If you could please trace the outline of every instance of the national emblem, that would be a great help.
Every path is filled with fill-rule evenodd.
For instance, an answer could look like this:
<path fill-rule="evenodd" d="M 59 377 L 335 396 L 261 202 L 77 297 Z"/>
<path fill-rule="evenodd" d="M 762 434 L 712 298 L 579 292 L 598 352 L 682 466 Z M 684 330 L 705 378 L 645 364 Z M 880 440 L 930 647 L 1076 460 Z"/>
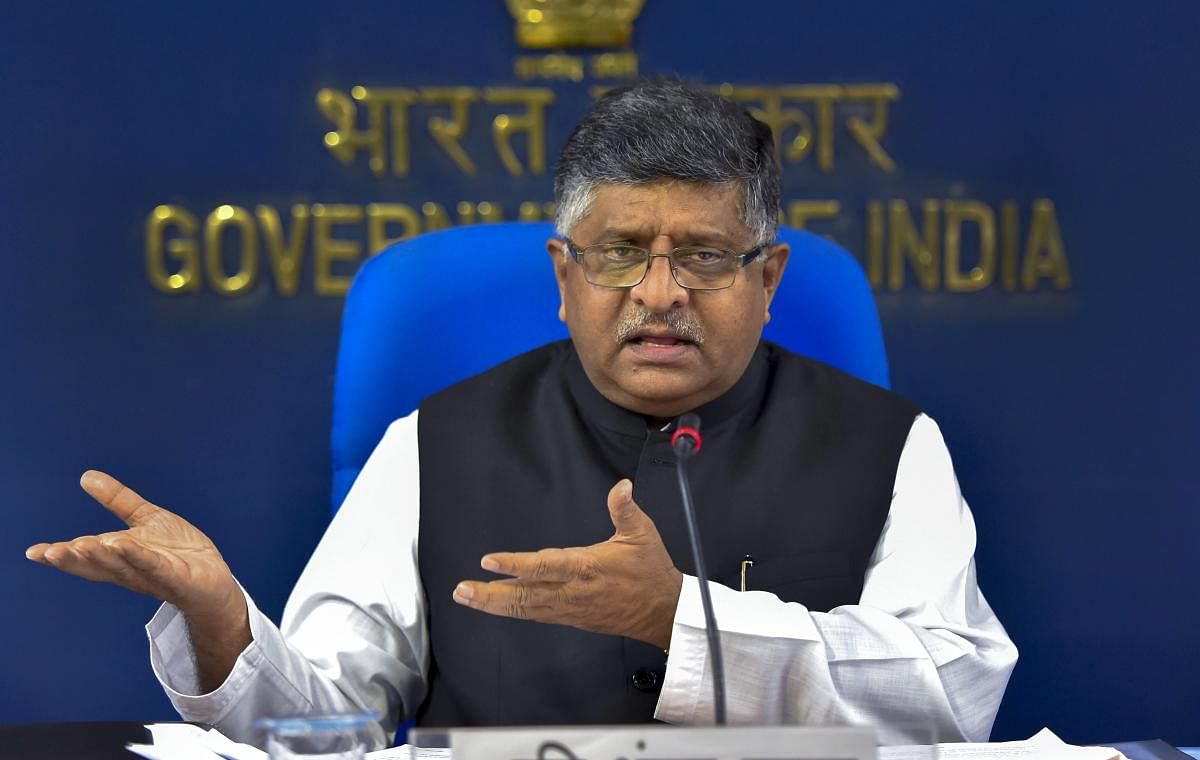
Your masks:
<path fill-rule="evenodd" d="M 645 0 L 505 0 L 509 10 L 516 22 L 515 33 L 517 44 L 524 48 L 540 49 L 570 47 L 603 48 L 628 47 L 632 36 L 632 24 L 641 11 Z"/>

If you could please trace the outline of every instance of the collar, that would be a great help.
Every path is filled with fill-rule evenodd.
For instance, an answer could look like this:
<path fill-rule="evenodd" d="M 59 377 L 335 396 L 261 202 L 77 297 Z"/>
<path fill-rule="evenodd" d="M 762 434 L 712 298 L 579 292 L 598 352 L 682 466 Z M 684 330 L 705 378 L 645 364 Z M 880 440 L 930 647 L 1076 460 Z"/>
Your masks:
<path fill-rule="evenodd" d="M 565 360 L 567 385 L 584 418 L 608 430 L 622 435 L 644 439 L 649 431 L 647 417 L 616 404 L 604 397 L 588 379 L 572 342 L 568 340 Z M 756 408 L 765 391 L 768 372 L 767 350 L 764 344 L 760 341 L 745 371 L 732 388 L 721 396 L 691 411 L 700 418 L 706 431 L 736 416 L 742 411 Z"/>

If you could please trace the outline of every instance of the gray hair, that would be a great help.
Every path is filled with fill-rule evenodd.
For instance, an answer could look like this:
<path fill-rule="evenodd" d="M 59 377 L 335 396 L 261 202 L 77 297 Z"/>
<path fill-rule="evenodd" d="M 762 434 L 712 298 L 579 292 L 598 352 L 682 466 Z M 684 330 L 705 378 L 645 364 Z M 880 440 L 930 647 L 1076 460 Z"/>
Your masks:
<path fill-rule="evenodd" d="M 713 184 L 736 183 L 742 187 L 741 218 L 761 246 L 775 241 L 780 201 L 780 179 L 770 127 L 752 116 L 744 107 L 708 91 L 673 80 L 654 80 L 614 89 L 595 102 L 570 135 L 558 159 L 555 172 L 556 231 L 565 237 L 586 215 L 599 184 L 645 184 L 664 178 Z"/>

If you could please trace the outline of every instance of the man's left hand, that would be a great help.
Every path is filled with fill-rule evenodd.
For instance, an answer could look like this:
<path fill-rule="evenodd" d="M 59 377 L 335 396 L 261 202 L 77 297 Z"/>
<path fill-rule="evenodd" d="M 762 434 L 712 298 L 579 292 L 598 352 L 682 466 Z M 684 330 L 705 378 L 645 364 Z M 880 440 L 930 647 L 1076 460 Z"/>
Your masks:
<path fill-rule="evenodd" d="M 617 482 L 606 497 L 615 533 L 609 540 L 586 547 L 549 548 L 534 552 L 487 554 L 480 561 L 485 570 L 512 577 L 492 582 L 462 581 L 454 588 L 453 599 L 463 605 L 496 615 L 567 625 L 592 632 L 625 636 L 668 648 L 683 575 L 676 569 L 652 520 L 645 514 L 632 498 L 632 483 L 626 479 Z"/>

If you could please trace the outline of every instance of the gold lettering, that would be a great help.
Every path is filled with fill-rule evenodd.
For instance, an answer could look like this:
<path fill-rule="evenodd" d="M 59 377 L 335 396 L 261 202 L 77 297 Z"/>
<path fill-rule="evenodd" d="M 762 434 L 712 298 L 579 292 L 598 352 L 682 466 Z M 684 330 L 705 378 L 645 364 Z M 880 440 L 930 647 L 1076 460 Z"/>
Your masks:
<path fill-rule="evenodd" d="M 477 203 L 473 203 L 469 201 L 460 201 L 456 206 L 459 225 L 470 225 L 482 223 L 492 223 L 504 221 L 502 208 L 500 204 L 485 201 Z"/>
<path fill-rule="evenodd" d="M 327 88 L 317 91 L 316 102 L 321 112 L 336 125 L 337 129 L 326 133 L 324 137 L 324 144 L 339 162 L 347 165 L 352 163 L 359 150 L 368 150 L 370 154 L 369 166 L 376 175 L 384 173 L 386 144 L 381 120 L 369 118 L 369 128 L 365 131 L 357 131 L 357 107 L 351 97 L 340 91 Z"/>
<path fill-rule="evenodd" d="M 494 223 L 504 221 L 503 211 L 502 206 L 498 203 L 485 201 L 476 204 L 476 212 L 481 223 Z"/>
<path fill-rule="evenodd" d="M 416 211 L 406 204 L 390 203 L 384 204 L 370 203 L 365 208 L 368 226 L 368 254 L 373 256 L 392 244 L 420 233 L 421 223 Z M 387 227 L 393 224 L 401 224 L 403 231 L 398 236 L 387 236 Z"/>
<path fill-rule="evenodd" d="M 592 56 L 590 60 L 590 65 L 592 76 L 597 79 L 606 78 L 636 78 L 638 74 L 638 55 L 630 50 L 621 52 L 605 53 Z"/>
<path fill-rule="evenodd" d="M 265 257 L 279 295 L 294 296 L 299 292 L 310 231 L 314 253 L 314 289 L 319 295 L 344 295 L 361 258 L 425 231 L 506 220 L 504 209 L 497 201 L 462 200 L 448 210 L 436 202 L 424 202 L 418 208 L 402 203 L 372 203 L 364 205 L 293 205 L 286 220 L 275 206 L 257 205 L 252 210 L 232 205 L 219 205 L 201 223 L 185 207 L 157 205 L 145 219 L 144 263 L 147 279 L 158 290 L 169 294 L 200 291 L 206 278 L 215 292 L 238 296 L 254 290 L 260 270 L 260 245 L 266 246 Z M 1022 228 L 1019 201 L 1008 199 L 995 206 L 971 199 L 868 200 L 865 211 L 865 255 L 860 258 L 872 289 L 898 291 L 909 287 L 910 269 L 920 290 L 968 293 L 992 289 L 1037 291 L 1047 279 L 1057 291 L 1071 288 L 1072 278 L 1055 206 L 1049 198 L 1033 200 L 1028 230 Z M 814 226 L 843 230 L 842 211 L 840 199 L 800 199 L 786 201 L 778 222 L 803 230 Z M 554 202 L 520 201 L 514 218 L 523 222 L 554 221 L 556 210 Z M 353 233 L 338 232 L 338 226 L 365 223 Z"/>
<path fill-rule="evenodd" d="M 298 292 L 299 286 L 300 268 L 309 225 L 309 210 L 305 205 L 297 204 L 292 206 L 290 232 L 285 236 L 278 212 L 272 206 L 260 205 L 256 207 L 256 214 L 265 239 L 268 256 L 278 291 L 284 296 L 293 296 Z"/>
<path fill-rule="evenodd" d="M 995 216 L 990 207 L 977 201 L 959 201 L 947 200 L 944 204 L 945 217 L 944 244 L 945 287 L 952 292 L 972 292 L 984 289 L 992 283 L 996 268 L 996 245 Z M 979 263 L 967 272 L 962 272 L 962 230 L 964 223 L 974 224 L 979 229 Z"/>
<path fill-rule="evenodd" d="M 584 61 L 581 57 L 558 53 L 554 53 L 542 56 L 519 56 L 514 61 L 514 71 L 518 78 L 527 81 L 535 79 L 582 81 L 584 74 Z"/>
<path fill-rule="evenodd" d="M 163 292 L 173 294 L 199 290 L 201 284 L 199 248 L 195 239 L 199 226 L 196 217 L 180 206 L 168 205 L 159 205 L 147 216 L 146 225 L 145 261 L 147 277 L 153 286 Z M 175 273 L 168 273 L 166 262 L 168 256 L 182 265 Z M 173 228 L 183 236 L 166 239 L 167 231 Z"/>
<path fill-rule="evenodd" d="M 333 205 L 313 204 L 312 213 L 314 218 L 315 290 L 319 295 L 343 295 L 348 291 L 352 276 L 337 275 L 331 270 L 334 262 L 348 262 L 357 260 L 361 254 L 361 244 L 355 241 L 340 239 L 333 236 L 333 226 L 361 222 L 363 215 L 361 207 L 353 205 Z"/>
<path fill-rule="evenodd" d="M 243 207 L 222 205 L 209 214 L 206 220 L 204 232 L 207 274 L 212 288 L 223 295 L 237 295 L 253 287 L 258 271 L 258 238 L 253 216 Z M 223 233 L 227 227 L 237 228 L 241 235 L 241 261 L 237 273 L 228 276 L 224 270 L 223 252 Z"/>
<path fill-rule="evenodd" d="M 457 222 L 453 222 L 450 216 L 440 204 L 429 202 L 424 203 L 421 210 L 424 218 L 426 231 L 451 227 L 455 224 L 464 225 L 499 222 L 504 221 L 503 207 L 498 203 L 486 201 L 476 203 L 464 200 L 457 203 L 455 207 Z M 521 214 L 531 213 L 525 203 L 521 205 Z M 537 219 L 520 216 L 520 221 L 533 221 Z"/>
<path fill-rule="evenodd" d="M 1001 283 L 1005 290 L 1010 291 L 1016 290 L 1018 281 L 1019 247 L 1019 222 L 1018 207 L 1016 201 L 1007 201 L 1002 204 L 1001 211 L 1001 244 L 1002 252 L 1001 275 Z"/>
<path fill-rule="evenodd" d="M 541 221 L 542 217 L 541 212 L 541 204 L 529 201 L 524 201 L 519 204 L 518 211 L 518 220 L 524 222 L 536 222 Z"/>
<path fill-rule="evenodd" d="M 529 56 L 519 56 L 514 59 L 514 73 L 519 80 L 527 81 L 536 78 L 540 71 L 537 58 Z"/>
<path fill-rule="evenodd" d="M 453 226 L 451 219 L 445 209 L 439 204 L 431 202 L 424 202 L 421 207 L 421 211 L 424 222 L 424 231 L 430 231 L 444 229 Z"/>
<path fill-rule="evenodd" d="M 835 85 L 803 85 L 779 88 L 781 97 L 812 103 L 814 107 L 815 121 L 814 135 L 818 167 L 825 173 L 831 173 L 834 168 L 834 106 L 841 94 L 842 88 Z M 802 153 L 797 159 L 788 155 L 789 160 L 797 161 L 804 157 Z"/>
<path fill-rule="evenodd" d="M 475 204 L 468 201 L 461 201 L 455 205 L 458 216 L 458 225 L 471 225 L 476 223 L 476 213 Z"/>
<path fill-rule="evenodd" d="M 529 201 L 525 201 L 520 204 L 518 208 L 518 221 L 527 222 L 536 222 L 544 220 L 554 220 L 556 207 L 554 203 L 541 203 Z"/>
<path fill-rule="evenodd" d="M 867 225 L 868 264 L 867 273 L 869 282 L 873 290 L 882 287 L 884 267 L 884 250 L 885 222 L 883 204 L 878 201 L 870 201 L 867 207 Z"/>
<path fill-rule="evenodd" d="M 773 87 L 737 87 L 724 83 L 716 89 L 720 95 L 743 103 L 752 102 L 760 103 L 760 107 L 746 106 L 753 116 L 771 127 L 778 155 L 790 162 L 801 162 L 813 148 L 814 124 L 808 114 L 796 108 L 784 108 L 782 91 Z M 787 134 L 794 127 L 796 131 L 793 137 L 787 139 Z"/>
<path fill-rule="evenodd" d="M 1047 199 L 1034 200 L 1029 236 L 1026 242 L 1022 274 L 1022 287 L 1028 291 L 1036 290 L 1040 279 L 1047 278 L 1053 279 L 1055 287 L 1060 290 L 1068 289 L 1071 284 L 1071 277 L 1053 203 Z"/>
<path fill-rule="evenodd" d="M 805 229 L 808 221 L 814 219 L 827 219 L 836 218 L 840 213 L 840 203 L 835 200 L 823 200 L 819 201 L 792 201 L 787 206 L 788 225 L 800 229 Z"/>
<path fill-rule="evenodd" d="M 348 165 L 353 163 L 359 151 L 367 150 L 370 156 L 369 166 L 377 176 L 385 173 L 388 142 L 384 123 L 391 123 L 392 172 L 397 176 L 405 176 L 409 169 L 408 110 L 417 95 L 411 90 L 400 88 L 370 88 L 355 85 L 348 96 L 343 92 L 327 88 L 320 89 L 316 96 L 317 107 L 338 129 L 325 133 L 324 144 L 339 162 Z M 367 128 L 361 131 L 357 129 L 358 117 L 356 103 L 363 103 L 367 108 Z"/>
<path fill-rule="evenodd" d="M 844 87 L 843 98 L 850 101 L 861 100 L 868 101 L 873 105 L 874 116 L 870 123 L 857 116 L 850 116 L 847 120 L 847 129 L 865 151 L 872 162 L 888 173 L 896 172 L 896 163 L 886 152 L 878 142 L 886 132 L 888 120 L 888 103 L 899 100 L 899 89 L 893 84 L 865 84 Z"/>
<path fill-rule="evenodd" d="M 546 155 L 545 124 L 545 107 L 554 101 L 553 91 L 545 88 L 487 88 L 484 93 L 485 101 L 492 104 L 519 103 L 526 107 L 525 113 L 520 115 L 500 114 L 493 119 L 493 140 L 501 161 L 510 174 L 518 176 L 525 172 L 511 145 L 511 138 L 517 132 L 527 133 L 527 149 L 529 169 L 533 174 L 544 174 Z"/>
<path fill-rule="evenodd" d="M 888 128 L 888 104 L 899 99 L 899 88 L 893 84 L 867 84 L 846 86 L 821 84 L 770 86 L 735 86 L 727 83 L 715 88 L 720 94 L 746 104 L 753 115 L 771 127 L 774 134 L 779 155 L 788 162 L 801 162 L 815 149 L 818 166 L 823 173 L 832 173 L 835 167 L 836 130 L 835 119 L 839 104 L 870 106 L 871 114 L 869 120 L 853 112 L 846 120 L 846 129 L 867 154 L 871 162 L 890 174 L 896 170 L 896 164 L 880 143 Z M 785 104 L 806 106 L 812 108 L 812 115 L 798 107 L 789 107 Z"/>
<path fill-rule="evenodd" d="M 450 110 L 450 118 L 432 117 L 427 122 L 431 134 L 464 174 L 474 176 L 477 170 L 475 164 L 462 147 L 459 140 L 466 135 L 468 127 L 468 109 L 470 104 L 478 100 L 478 92 L 474 88 L 464 87 L 449 87 L 445 88 L 426 88 L 421 91 L 421 101 L 428 103 L 448 103 Z"/>
<path fill-rule="evenodd" d="M 904 285 L 906 259 L 911 262 L 920 287 L 927 291 L 937 290 L 939 282 L 938 251 L 938 202 L 929 199 L 923 203 L 923 232 L 919 237 L 907 204 L 904 200 L 893 200 L 890 205 L 889 234 L 889 288 L 893 291 L 899 291 Z"/>

